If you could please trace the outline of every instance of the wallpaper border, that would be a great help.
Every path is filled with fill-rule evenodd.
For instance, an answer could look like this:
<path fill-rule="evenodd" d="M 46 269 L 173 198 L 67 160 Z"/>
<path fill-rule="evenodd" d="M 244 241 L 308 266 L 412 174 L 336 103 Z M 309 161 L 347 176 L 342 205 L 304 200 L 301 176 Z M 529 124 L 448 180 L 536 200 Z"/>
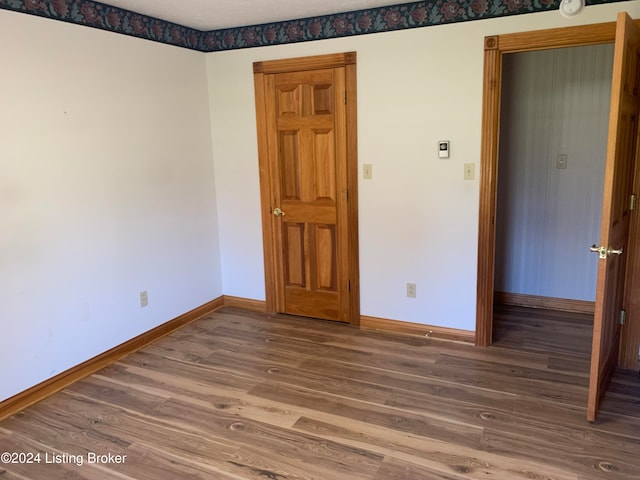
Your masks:
<path fill-rule="evenodd" d="M 204 52 L 212 52 L 344 37 L 350 36 L 440 25 L 469 21 L 553 10 L 558 8 L 560 0 L 435 0 L 406 3 L 399 5 L 352 11 L 343 13 L 255 25 L 208 31 L 201 31 L 130 11 L 89 0 L 0 0 L 0 9 L 9 10 L 76 24 Z M 586 6 L 618 2 L 626 0 L 587 0 Z"/>

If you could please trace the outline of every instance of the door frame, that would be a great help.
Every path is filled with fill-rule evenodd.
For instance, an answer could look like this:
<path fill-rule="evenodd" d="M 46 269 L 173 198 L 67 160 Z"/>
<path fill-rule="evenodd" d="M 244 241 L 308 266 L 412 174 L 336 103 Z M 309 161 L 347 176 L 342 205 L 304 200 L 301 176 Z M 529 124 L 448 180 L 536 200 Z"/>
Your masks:
<path fill-rule="evenodd" d="M 346 202 L 346 208 L 339 209 L 344 218 L 339 222 L 337 232 L 338 241 L 347 244 L 346 273 L 348 277 L 337 283 L 345 286 L 346 291 L 340 293 L 348 304 L 345 309 L 347 318 L 341 319 L 356 327 L 360 325 L 359 252 L 358 211 L 357 107 L 356 52 L 340 53 L 256 62 L 253 65 L 256 111 L 261 208 L 265 281 L 266 310 L 270 312 L 280 312 L 284 311 L 277 281 L 276 263 L 280 255 L 276 246 L 276 229 L 272 212 L 276 206 L 270 178 L 271 164 L 269 153 L 269 139 L 266 133 L 268 122 L 265 105 L 266 97 L 264 75 L 280 73 L 344 67 L 345 71 L 346 154 L 344 170 L 338 166 L 337 171 L 346 171 L 347 190 L 339 193 Z"/>
<path fill-rule="evenodd" d="M 603 23 L 484 37 L 483 101 L 481 150 L 478 246 L 477 300 L 476 309 L 476 345 L 485 347 L 492 345 L 494 290 L 495 242 L 500 122 L 500 108 L 502 73 L 502 62 L 504 54 L 556 48 L 614 43 L 616 28 L 616 22 Z M 632 277 L 637 278 L 639 273 L 639 261 L 635 266 L 629 265 Z M 621 350 L 627 351 L 627 335 L 621 335 Z M 640 321 L 637 321 L 633 328 L 640 330 Z M 625 293 L 625 305 L 629 298 L 628 289 Z M 636 172 L 640 161 L 636 158 Z"/>

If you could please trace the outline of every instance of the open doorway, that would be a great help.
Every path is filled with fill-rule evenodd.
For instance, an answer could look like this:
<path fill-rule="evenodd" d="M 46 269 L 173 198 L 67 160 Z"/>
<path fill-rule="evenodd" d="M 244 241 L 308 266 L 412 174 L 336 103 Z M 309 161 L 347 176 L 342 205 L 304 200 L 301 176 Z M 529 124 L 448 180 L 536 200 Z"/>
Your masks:
<path fill-rule="evenodd" d="M 591 350 L 598 258 L 587 247 L 597 241 L 600 232 L 613 62 L 613 43 L 512 53 L 503 56 L 500 109 L 498 181 L 496 216 L 495 294 L 493 344 L 500 346 L 570 356 L 588 368 Z"/>
<path fill-rule="evenodd" d="M 640 161 L 636 153 L 640 99 L 640 31 L 637 21 L 631 20 L 625 12 L 619 12 L 616 22 L 485 37 L 479 226 L 478 245 L 478 270 L 476 324 L 476 343 L 479 347 L 492 345 L 494 325 L 494 277 L 496 249 L 496 225 L 498 178 L 498 161 L 503 57 L 510 53 L 566 47 L 615 43 L 607 149 L 599 245 L 594 245 L 590 250 L 598 255 L 598 268 L 589 381 L 587 417 L 590 422 L 595 420 L 602 396 L 619 360 L 618 353 L 638 350 L 637 342 L 630 347 L 631 332 L 640 331 L 639 304 L 631 294 L 640 286 L 639 243 L 636 238 L 638 218 L 634 211 L 635 188 L 640 186 L 633 176 Z M 628 322 L 625 308 L 631 309 Z"/>

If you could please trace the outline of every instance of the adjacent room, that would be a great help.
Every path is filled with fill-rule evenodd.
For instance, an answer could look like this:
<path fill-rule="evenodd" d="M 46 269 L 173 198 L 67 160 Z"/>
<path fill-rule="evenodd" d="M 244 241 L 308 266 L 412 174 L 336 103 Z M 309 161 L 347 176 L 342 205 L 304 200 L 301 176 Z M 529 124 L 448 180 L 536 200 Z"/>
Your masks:
<path fill-rule="evenodd" d="M 3 318 L 0 355 L 0 477 L 14 479 L 363 479 L 640 479 L 640 240 L 634 200 L 640 186 L 636 155 L 638 107 L 611 101 L 613 92 L 638 99 L 636 30 L 640 13 L 639 1 L 442 1 L 406 3 L 381 0 L 278 2 L 87 0 L 0 0 L 0 304 Z M 625 43 L 633 55 L 615 54 Z"/>

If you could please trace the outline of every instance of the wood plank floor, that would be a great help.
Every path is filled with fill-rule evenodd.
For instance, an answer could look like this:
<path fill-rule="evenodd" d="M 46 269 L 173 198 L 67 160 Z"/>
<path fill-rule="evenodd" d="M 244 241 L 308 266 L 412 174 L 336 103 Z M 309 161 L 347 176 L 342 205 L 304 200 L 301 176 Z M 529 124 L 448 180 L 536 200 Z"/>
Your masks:
<path fill-rule="evenodd" d="M 0 452 L 41 453 L 40 464 L 0 463 L 0 479 L 102 479 L 401 480 L 523 479 L 550 480 L 640 479 L 640 381 L 635 373 L 617 373 L 597 423 L 589 424 L 586 419 L 587 372 L 580 346 L 562 349 L 557 335 L 546 335 L 552 348 L 546 351 L 530 334 L 522 344 L 505 328 L 496 348 L 482 349 L 458 343 L 356 329 L 335 323 L 278 315 L 263 315 L 225 307 L 34 406 L 0 423 Z M 502 318 L 526 330 L 521 322 L 554 324 L 540 312 L 513 311 Z M 111 455 L 111 463 L 94 463 L 91 454 Z"/>

